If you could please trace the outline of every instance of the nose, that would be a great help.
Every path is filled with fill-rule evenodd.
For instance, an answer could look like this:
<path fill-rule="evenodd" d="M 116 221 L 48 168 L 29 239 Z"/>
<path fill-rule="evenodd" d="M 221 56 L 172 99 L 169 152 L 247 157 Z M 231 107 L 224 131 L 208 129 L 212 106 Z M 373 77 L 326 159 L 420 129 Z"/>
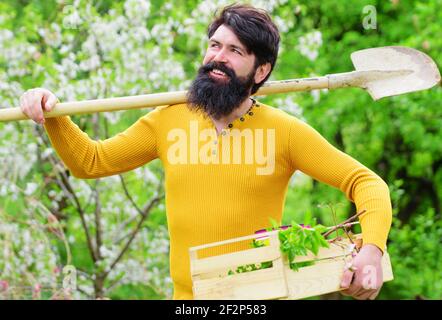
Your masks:
<path fill-rule="evenodd" d="M 213 61 L 224 63 L 227 63 L 227 59 L 225 53 L 225 49 L 222 49 L 218 51 L 218 52 L 213 59 Z"/>

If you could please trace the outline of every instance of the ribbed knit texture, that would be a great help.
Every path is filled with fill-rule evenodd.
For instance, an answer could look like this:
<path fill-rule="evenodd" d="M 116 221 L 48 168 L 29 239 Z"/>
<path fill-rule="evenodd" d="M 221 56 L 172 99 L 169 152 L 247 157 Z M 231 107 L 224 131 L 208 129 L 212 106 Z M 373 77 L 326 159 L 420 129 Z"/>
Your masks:
<path fill-rule="evenodd" d="M 55 150 L 74 176 L 81 178 L 97 178 L 121 173 L 141 166 L 156 158 L 161 158 L 165 171 L 166 209 L 170 240 L 170 269 L 173 282 L 175 299 L 192 299 L 192 286 L 190 274 L 189 247 L 251 234 L 260 229 L 269 227 L 269 218 L 281 221 L 285 198 L 290 177 L 297 170 L 341 190 L 349 200 L 355 203 L 358 211 L 368 210 L 360 219 L 364 244 L 371 243 L 384 250 L 391 224 L 392 212 L 388 187 L 376 174 L 349 156 L 338 150 L 325 140 L 320 134 L 307 124 L 280 110 L 258 103 L 242 120 L 234 120 L 232 128 L 226 130 L 227 135 L 217 135 L 212 121 L 200 113 L 193 112 L 184 104 L 157 108 L 141 118 L 124 132 L 103 141 L 93 141 L 72 122 L 69 117 L 47 118 L 45 127 Z M 255 151 L 242 152 L 240 163 L 223 164 L 222 152 L 229 152 L 228 141 L 236 130 L 246 131 L 250 129 L 256 137 L 261 131 L 264 138 L 263 146 L 267 146 L 268 133 L 274 130 L 275 142 L 275 164 L 272 174 L 258 175 L 256 171 L 266 166 L 256 161 L 248 164 L 244 157 Z M 186 135 L 188 143 L 185 163 L 174 164 L 170 162 L 170 156 L 177 153 L 171 148 L 182 134 Z M 213 142 L 207 150 L 192 149 L 190 137 L 199 135 L 203 129 L 212 129 L 212 136 L 201 137 L 199 147 Z M 205 256 L 222 253 L 236 249 L 219 247 L 201 254 Z M 202 164 L 205 159 L 209 162 L 213 157 L 220 159 L 219 163 Z M 201 157 L 190 151 L 199 150 Z M 218 154 L 212 155 L 214 149 Z"/>

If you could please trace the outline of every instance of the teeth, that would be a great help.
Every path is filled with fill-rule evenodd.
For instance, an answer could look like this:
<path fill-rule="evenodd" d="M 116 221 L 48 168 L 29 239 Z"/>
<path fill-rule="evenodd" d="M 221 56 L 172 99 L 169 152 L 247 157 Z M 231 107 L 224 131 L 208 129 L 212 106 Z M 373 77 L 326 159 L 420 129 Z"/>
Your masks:
<path fill-rule="evenodd" d="M 223 76 L 227 75 L 223 72 L 217 69 L 213 69 L 212 72 L 213 72 L 220 75 L 225 75 Z"/>

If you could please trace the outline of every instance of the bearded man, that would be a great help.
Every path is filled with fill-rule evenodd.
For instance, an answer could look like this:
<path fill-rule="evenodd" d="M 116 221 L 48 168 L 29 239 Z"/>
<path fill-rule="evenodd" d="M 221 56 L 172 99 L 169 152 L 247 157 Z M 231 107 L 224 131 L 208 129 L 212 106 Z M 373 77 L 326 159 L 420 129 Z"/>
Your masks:
<path fill-rule="evenodd" d="M 360 218 L 364 244 L 353 260 L 352 267 L 345 270 L 342 281 L 343 293 L 359 299 L 374 299 L 382 286 L 381 260 L 391 224 L 392 212 L 388 186 L 380 177 L 357 161 L 334 147 L 309 125 L 282 111 L 254 100 L 252 96 L 269 77 L 276 63 L 280 38 L 278 29 L 265 11 L 244 5 L 233 5 L 224 8 L 208 28 L 208 47 L 201 67 L 189 90 L 187 103 L 156 108 L 141 118 L 124 132 L 103 141 L 93 141 L 66 116 L 44 119 L 43 111 L 49 111 L 56 105 L 57 99 L 49 90 L 39 88 L 28 91 L 21 98 L 21 109 L 30 118 L 44 126 L 57 153 L 75 177 L 89 179 L 118 174 L 137 168 L 157 158 L 161 159 L 165 170 L 166 210 L 170 240 L 170 267 L 175 299 L 189 299 L 193 298 L 189 258 L 189 247 L 247 235 L 268 226 L 270 218 L 281 222 L 285 198 L 290 178 L 298 170 L 322 182 L 339 189 L 355 204 L 358 211 L 366 211 Z M 374 268 L 379 276 L 369 289 L 363 285 L 365 267 Z M 206 255 L 224 253 L 222 248 L 215 248 Z M 265 170 L 260 170 L 264 160 L 272 164 Z M 232 139 L 243 142 L 244 137 L 246 143 L 232 143 Z M 265 151 L 268 157 L 261 157 Z"/>

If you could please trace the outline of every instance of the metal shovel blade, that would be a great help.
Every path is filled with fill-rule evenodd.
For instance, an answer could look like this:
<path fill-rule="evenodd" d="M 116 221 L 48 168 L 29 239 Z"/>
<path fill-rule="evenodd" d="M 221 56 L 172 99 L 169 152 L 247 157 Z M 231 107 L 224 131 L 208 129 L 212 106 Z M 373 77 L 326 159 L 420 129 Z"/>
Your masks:
<path fill-rule="evenodd" d="M 385 71 L 398 71 L 407 70 L 406 75 L 402 75 L 397 77 L 379 78 L 370 79 L 363 85 L 375 101 L 383 97 L 391 96 L 428 89 L 440 82 L 441 76 L 435 62 L 426 54 L 412 48 L 397 46 L 387 46 L 385 47 L 373 48 L 356 51 L 351 54 L 351 59 L 356 71 L 370 71 L 374 70 Z"/>

